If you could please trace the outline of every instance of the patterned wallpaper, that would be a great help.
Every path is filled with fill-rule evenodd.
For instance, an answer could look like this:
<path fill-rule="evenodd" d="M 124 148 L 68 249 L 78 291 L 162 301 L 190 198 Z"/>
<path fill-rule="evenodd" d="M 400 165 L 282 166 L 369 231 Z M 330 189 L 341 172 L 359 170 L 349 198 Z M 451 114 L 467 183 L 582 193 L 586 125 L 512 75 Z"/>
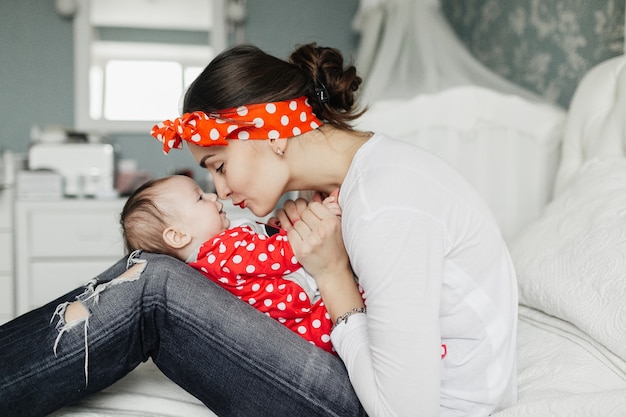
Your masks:
<path fill-rule="evenodd" d="M 441 0 L 441 9 L 459 36 L 478 60 L 491 69 L 512 81 L 529 89 L 566 108 L 581 77 L 597 63 L 624 53 L 625 0 Z"/>

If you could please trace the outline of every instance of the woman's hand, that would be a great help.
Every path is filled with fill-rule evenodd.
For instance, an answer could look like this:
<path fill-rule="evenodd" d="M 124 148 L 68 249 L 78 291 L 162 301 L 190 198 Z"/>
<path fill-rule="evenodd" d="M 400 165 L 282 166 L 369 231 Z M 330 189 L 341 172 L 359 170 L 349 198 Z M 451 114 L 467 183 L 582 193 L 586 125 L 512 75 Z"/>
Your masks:
<path fill-rule="evenodd" d="M 313 275 L 318 282 L 324 278 L 328 271 L 332 272 L 341 269 L 349 269 L 349 262 L 342 237 L 340 219 L 321 203 L 313 201 L 305 208 L 298 211 L 298 219 L 294 221 L 294 216 L 290 214 L 291 227 L 287 232 L 296 257 L 309 273 Z M 290 206 L 289 211 L 298 209 Z"/>
<path fill-rule="evenodd" d="M 339 261 L 335 264 L 349 263 L 343 242 L 340 223 L 341 213 L 341 208 L 338 203 L 339 187 L 326 196 L 315 192 L 310 202 L 302 198 L 295 200 L 287 200 L 282 209 L 277 210 L 277 217 L 270 219 L 269 224 L 277 227 L 281 227 L 288 232 L 295 228 L 298 233 L 298 238 L 300 254 L 294 249 L 296 256 L 306 269 L 312 274 L 316 263 L 325 263 L 329 255 L 333 255 Z M 309 262 L 304 258 L 310 256 L 312 253 L 312 261 L 308 267 L 304 264 Z M 303 217 L 307 217 L 304 223 L 298 226 Z M 317 233 L 309 233 L 315 230 Z M 322 262 L 317 262 L 322 258 Z"/>
<path fill-rule="evenodd" d="M 342 237 L 340 217 L 319 201 L 314 201 L 305 205 L 297 200 L 286 205 L 283 212 L 279 213 L 283 227 L 288 223 L 288 237 L 297 259 L 316 281 L 327 309 L 334 322 L 338 317 L 353 308 L 363 306 L 363 301 L 356 285 Z"/>

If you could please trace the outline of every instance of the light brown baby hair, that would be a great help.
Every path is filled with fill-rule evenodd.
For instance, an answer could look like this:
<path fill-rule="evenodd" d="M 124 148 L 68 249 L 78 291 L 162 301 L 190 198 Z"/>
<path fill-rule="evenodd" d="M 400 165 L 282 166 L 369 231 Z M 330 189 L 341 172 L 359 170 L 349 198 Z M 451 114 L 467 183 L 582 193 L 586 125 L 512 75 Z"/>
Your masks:
<path fill-rule="evenodd" d="M 158 206 L 157 200 L 160 196 L 159 186 L 168 181 L 169 177 L 148 180 L 133 192 L 125 203 L 120 216 L 120 221 L 125 247 L 127 253 L 140 249 L 144 251 L 176 256 L 172 249 L 163 240 L 162 233 L 170 224 L 171 214 Z"/>

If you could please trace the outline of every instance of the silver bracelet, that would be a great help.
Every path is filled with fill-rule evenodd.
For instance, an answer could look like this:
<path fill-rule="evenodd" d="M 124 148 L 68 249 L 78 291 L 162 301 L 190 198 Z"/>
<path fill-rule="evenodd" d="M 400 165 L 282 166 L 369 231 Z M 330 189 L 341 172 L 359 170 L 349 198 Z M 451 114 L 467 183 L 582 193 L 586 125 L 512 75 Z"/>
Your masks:
<path fill-rule="evenodd" d="M 367 307 L 360 307 L 358 308 L 353 308 L 349 311 L 342 315 L 337 318 L 335 324 L 334 322 L 333 328 L 337 326 L 341 323 L 346 323 L 348 322 L 348 318 L 354 314 L 361 313 L 366 314 L 367 309 L 365 308 Z"/>

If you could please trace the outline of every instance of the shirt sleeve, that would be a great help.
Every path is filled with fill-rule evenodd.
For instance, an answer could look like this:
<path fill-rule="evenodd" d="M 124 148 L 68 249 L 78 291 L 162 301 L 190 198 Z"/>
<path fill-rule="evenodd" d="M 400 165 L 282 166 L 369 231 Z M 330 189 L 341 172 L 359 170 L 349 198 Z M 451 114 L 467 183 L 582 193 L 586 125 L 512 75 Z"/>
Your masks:
<path fill-rule="evenodd" d="M 351 316 L 347 323 L 337 326 L 331 336 L 335 348 L 345 363 L 353 385 L 367 413 L 376 416 L 438 415 L 441 378 L 441 334 L 439 326 L 439 317 L 444 249 L 444 230 L 440 223 L 425 213 L 405 208 L 386 208 L 370 214 L 377 221 L 358 220 L 349 225 L 350 233 L 344 235 L 353 266 L 359 266 L 355 271 L 364 290 L 367 313 Z"/>

